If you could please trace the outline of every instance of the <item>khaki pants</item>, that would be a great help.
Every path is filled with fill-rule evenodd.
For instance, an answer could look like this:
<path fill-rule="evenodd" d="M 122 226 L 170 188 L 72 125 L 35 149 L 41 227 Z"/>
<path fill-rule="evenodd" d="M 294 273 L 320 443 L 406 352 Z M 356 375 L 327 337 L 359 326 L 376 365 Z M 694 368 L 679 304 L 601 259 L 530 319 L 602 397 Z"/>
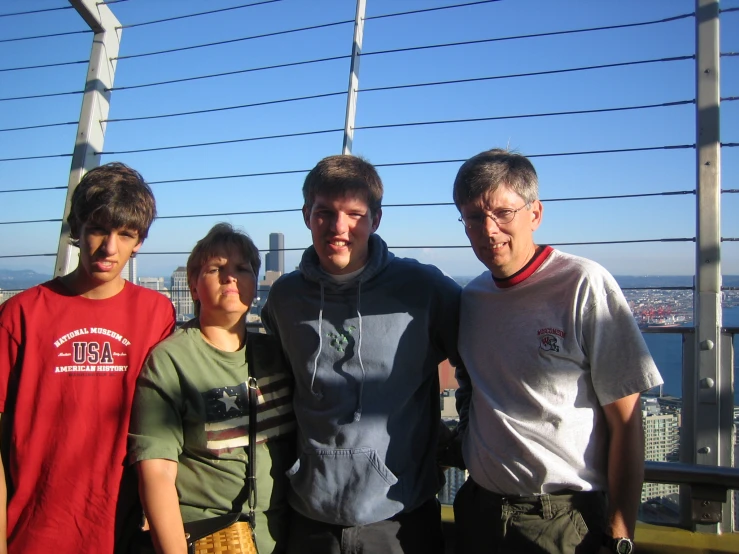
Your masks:
<path fill-rule="evenodd" d="M 596 553 L 601 545 L 607 517 L 605 492 L 578 492 L 566 491 L 562 494 L 549 494 L 528 497 L 502 496 L 488 491 L 469 479 L 458 492 L 454 502 L 457 554 L 585 554 Z"/>

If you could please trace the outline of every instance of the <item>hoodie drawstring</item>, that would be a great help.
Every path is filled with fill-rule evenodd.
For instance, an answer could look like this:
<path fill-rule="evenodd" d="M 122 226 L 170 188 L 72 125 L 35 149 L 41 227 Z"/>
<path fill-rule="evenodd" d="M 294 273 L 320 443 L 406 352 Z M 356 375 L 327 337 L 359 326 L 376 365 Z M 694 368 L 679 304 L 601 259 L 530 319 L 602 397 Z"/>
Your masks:
<path fill-rule="evenodd" d="M 362 412 L 362 404 L 363 390 L 366 374 L 361 355 L 362 331 L 362 318 L 360 310 L 361 300 L 361 280 L 358 284 L 357 299 L 358 328 L 359 334 L 357 344 L 357 356 L 362 373 L 362 377 L 360 384 L 357 406 L 353 416 L 354 422 L 360 421 Z"/>
<path fill-rule="evenodd" d="M 324 285 L 322 281 L 320 284 L 321 299 L 319 311 L 318 324 L 319 347 L 314 360 L 314 365 L 311 382 L 310 390 L 312 394 L 320 399 L 323 396 L 321 392 L 314 391 L 314 385 L 317 372 L 318 362 L 322 349 L 322 320 L 324 305 Z"/>
<path fill-rule="evenodd" d="M 361 282 L 359 282 L 357 293 L 358 338 L 357 343 L 357 356 L 362 373 L 362 377 L 360 383 L 356 410 L 353 415 L 354 422 L 359 422 L 362 414 L 362 402 L 364 385 L 366 378 L 366 374 L 361 355 L 362 333 L 362 318 L 360 309 L 361 305 Z M 323 344 L 322 333 L 322 326 L 323 312 L 325 301 L 324 283 L 320 282 L 321 299 L 318 320 L 318 326 L 319 344 L 318 351 L 314 359 L 310 390 L 313 395 L 320 399 L 324 395 L 319 391 L 315 391 L 314 387 L 318 366 L 318 362 L 322 349 Z"/>

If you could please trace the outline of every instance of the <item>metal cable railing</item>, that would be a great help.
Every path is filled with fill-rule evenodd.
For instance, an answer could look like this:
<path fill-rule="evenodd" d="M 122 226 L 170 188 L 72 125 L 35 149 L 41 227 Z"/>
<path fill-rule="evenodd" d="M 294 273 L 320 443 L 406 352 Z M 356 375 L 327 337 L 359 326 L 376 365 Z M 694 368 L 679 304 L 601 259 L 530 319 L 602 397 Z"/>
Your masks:
<path fill-rule="evenodd" d="M 362 131 L 509 120 L 659 109 L 694 104 L 694 99 L 624 106 L 606 107 L 583 110 L 568 110 L 449 119 L 397 122 L 357 125 L 353 128 Z M 575 29 L 483 38 L 474 40 L 438 43 L 362 52 L 362 56 L 375 56 L 422 50 L 443 49 L 487 43 L 608 31 L 665 24 L 694 17 L 692 12 L 677 15 L 614 25 L 586 26 Z M 544 71 L 402 84 L 360 89 L 362 93 L 393 90 L 403 88 L 418 88 L 479 81 L 528 77 L 657 63 L 694 60 L 694 56 L 688 55 L 582 66 Z M 204 147 L 217 147 L 229 144 L 311 136 L 342 132 L 338 127 L 195 143 L 166 145 L 147 148 L 122 148 L 101 151 L 100 155 L 120 155 Z M 336 91 L 325 93 L 181 112 L 106 119 L 107 123 L 159 119 L 339 96 L 347 93 Z M 317 30 L 353 22 L 352 20 L 341 20 L 288 29 L 222 41 L 191 45 L 176 49 L 156 50 L 143 53 L 117 56 L 117 60 L 125 60 L 230 43 Z M 554 157 L 690 149 L 694 149 L 694 144 L 673 144 L 627 148 L 617 148 L 582 150 L 533 154 L 528 157 Z M 308 170 L 280 170 L 217 176 L 153 180 L 150 184 L 178 183 L 302 173 Z M 295 212 L 298 208 L 246 210 L 161 216 L 161 219 L 207 218 Z M 122 28 L 138 27 L 274 3 L 270 2 L 252 2 L 232 7 L 121 25 Z M 367 16 L 368 21 L 492 3 L 496 0 L 487 0 L 409 11 Z M 465 159 L 454 158 L 407 161 L 381 161 L 375 164 L 378 168 L 460 163 Z M 694 241 L 694 237 L 673 237 L 626 240 L 579 242 L 561 242 L 560 245 L 628 244 L 636 242 Z M 3 157 L 0 162 L 24 161 L 70 157 L 68 153 Z M 51 127 L 72 125 L 77 122 L 52 123 L 2 128 L 0 132 L 24 131 Z M 0 222 L 3 226 L 25 224 L 59 223 L 60 219 L 23 219 Z M 9 188 L 0 193 L 24 193 L 66 189 L 62 186 L 51 187 Z M 676 194 L 694 194 L 694 190 L 669 193 L 650 193 L 646 195 L 611 195 L 612 199 Z M 155 86 L 164 82 L 110 88 L 109 93 L 129 88 Z M 547 201 L 573 201 L 599 198 L 592 196 L 585 198 L 551 199 Z M 203 79 L 227 74 L 188 77 L 183 80 Z M 409 207 L 415 204 L 387 204 L 386 207 Z M 305 60 L 291 63 L 300 64 L 315 63 L 322 60 Z M 416 206 L 447 205 L 451 203 L 423 203 Z M 431 246 L 400 246 L 395 248 L 435 248 Z M 465 246 L 446 245 L 439 248 L 469 248 Z M 5 71 L 27 69 L 31 67 L 5 68 Z M 266 67 L 239 71 L 260 71 Z M 50 94 L 77 94 L 76 91 Z M 37 98 L 42 95 L 30 95 L 25 98 Z M 725 143 L 725 147 L 733 147 L 734 143 Z M 178 79 L 166 83 L 183 82 Z"/>

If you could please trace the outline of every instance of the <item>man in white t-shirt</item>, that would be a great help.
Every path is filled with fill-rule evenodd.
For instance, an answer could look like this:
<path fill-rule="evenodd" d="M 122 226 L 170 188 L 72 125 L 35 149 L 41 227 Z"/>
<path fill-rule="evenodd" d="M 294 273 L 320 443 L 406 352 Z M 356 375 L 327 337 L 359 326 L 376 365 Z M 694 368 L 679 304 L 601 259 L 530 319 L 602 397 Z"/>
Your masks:
<path fill-rule="evenodd" d="M 643 475 L 643 436 L 639 394 L 663 382 L 614 277 L 597 263 L 534 243 L 534 232 L 542 222 L 543 206 L 538 199 L 538 182 L 534 167 L 526 157 L 496 148 L 476 155 L 461 166 L 454 184 L 454 200 L 475 254 L 488 269 L 463 290 L 460 319 L 459 350 L 467 372 L 459 371 L 460 388 L 457 394 L 463 455 L 470 477 L 455 498 L 458 553 L 490 552 L 521 553 L 631 553 Z"/>

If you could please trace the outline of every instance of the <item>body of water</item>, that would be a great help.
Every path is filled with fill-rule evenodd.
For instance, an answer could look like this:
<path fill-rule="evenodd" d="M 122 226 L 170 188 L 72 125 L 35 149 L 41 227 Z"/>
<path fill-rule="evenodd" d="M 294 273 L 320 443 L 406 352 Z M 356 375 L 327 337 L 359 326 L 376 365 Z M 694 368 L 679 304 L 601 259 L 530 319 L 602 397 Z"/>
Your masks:
<path fill-rule="evenodd" d="M 680 334 L 670 334 L 644 333 L 645 340 L 665 382 L 662 393 L 682 397 L 682 340 Z M 723 327 L 739 327 L 739 306 L 723 308 Z M 736 354 L 739 343 L 739 334 L 734 339 L 734 348 L 735 352 L 734 363 L 734 376 L 735 386 L 739 377 L 739 358 Z M 735 387 L 735 405 L 739 405 L 739 390 Z"/>

